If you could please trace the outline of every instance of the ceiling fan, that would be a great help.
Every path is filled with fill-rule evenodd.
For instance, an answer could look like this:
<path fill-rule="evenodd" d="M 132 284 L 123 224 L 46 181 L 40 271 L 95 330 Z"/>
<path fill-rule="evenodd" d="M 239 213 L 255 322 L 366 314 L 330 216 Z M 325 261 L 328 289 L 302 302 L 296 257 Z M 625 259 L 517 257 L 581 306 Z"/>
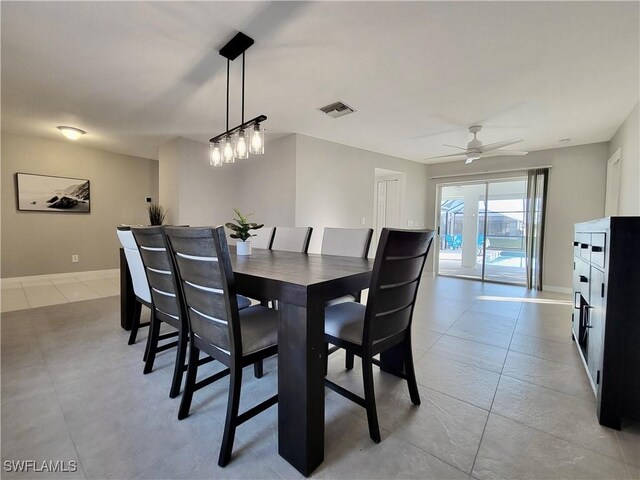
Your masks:
<path fill-rule="evenodd" d="M 517 151 L 499 150 L 500 148 L 524 141 L 521 139 L 512 139 L 485 145 L 481 141 L 477 139 L 477 134 L 483 127 L 479 125 L 469 126 L 469 131 L 475 136 L 468 144 L 466 148 L 450 145 L 443 145 L 465 151 L 461 153 L 432 157 L 428 159 L 447 158 L 451 160 L 466 160 L 464 164 L 471 164 L 472 162 L 481 158 L 496 156 L 510 156 L 508 155 L 521 156 L 525 155 L 529 152 L 523 151 Z"/>

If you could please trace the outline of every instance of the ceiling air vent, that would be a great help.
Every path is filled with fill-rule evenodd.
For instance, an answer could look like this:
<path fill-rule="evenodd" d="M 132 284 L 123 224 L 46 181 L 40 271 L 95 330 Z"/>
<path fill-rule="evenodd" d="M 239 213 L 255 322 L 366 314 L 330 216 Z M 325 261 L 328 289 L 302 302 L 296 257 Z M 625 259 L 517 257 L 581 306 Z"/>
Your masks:
<path fill-rule="evenodd" d="M 355 110 L 342 102 L 339 101 L 321 108 L 319 109 L 328 115 L 333 118 L 337 118 L 354 112 Z"/>

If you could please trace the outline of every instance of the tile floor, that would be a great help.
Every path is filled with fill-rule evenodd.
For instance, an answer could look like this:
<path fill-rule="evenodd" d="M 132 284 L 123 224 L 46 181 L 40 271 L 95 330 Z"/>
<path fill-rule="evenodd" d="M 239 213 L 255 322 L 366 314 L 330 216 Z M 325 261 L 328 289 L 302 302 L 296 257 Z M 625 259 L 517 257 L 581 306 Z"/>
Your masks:
<path fill-rule="evenodd" d="M 415 359 L 422 404 L 417 408 L 410 403 L 405 382 L 386 374 L 376 373 L 376 391 L 383 442 L 377 445 L 369 440 L 365 411 L 330 391 L 326 391 L 325 462 L 311 475 L 316 478 L 518 479 L 640 479 L 640 424 L 628 423 L 620 433 L 597 425 L 594 399 L 570 335 L 570 297 L 557 294 L 531 294 L 521 288 L 446 278 L 424 277 L 414 318 Z M 223 470 L 216 465 L 225 413 L 227 382 L 223 380 L 195 394 L 191 417 L 179 422 L 176 417 L 180 399 L 168 399 L 172 360 L 170 351 L 159 355 L 154 372 L 142 375 L 142 356 L 146 331 L 142 331 L 135 346 L 126 345 L 128 334 L 119 328 L 119 297 L 108 297 L 3 313 L 1 321 L 2 361 L 2 460 L 74 460 L 79 466 L 77 473 L 21 475 L 4 470 L 3 478 L 55 478 L 59 477 L 136 479 L 213 478 L 302 478 L 277 452 L 277 406 L 239 427 L 231 463 Z M 244 379 L 241 410 L 271 395 L 276 389 L 277 359 L 270 359 L 265 366 L 266 375 L 258 381 L 247 368 Z M 344 356 L 336 352 L 329 361 L 332 380 L 361 393 L 360 370 L 344 371 Z M 21 286 L 28 300 L 30 286 Z M 64 289 L 52 284 L 66 300 Z"/>
<path fill-rule="evenodd" d="M 1 283 L 0 300 L 0 311 L 5 312 L 92 299 L 102 298 L 110 296 L 119 295 L 119 270 L 101 270 L 103 271 L 81 272 L 73 274 L 46 275 L 35 277 L 30 277 L 3 279 Z"/>

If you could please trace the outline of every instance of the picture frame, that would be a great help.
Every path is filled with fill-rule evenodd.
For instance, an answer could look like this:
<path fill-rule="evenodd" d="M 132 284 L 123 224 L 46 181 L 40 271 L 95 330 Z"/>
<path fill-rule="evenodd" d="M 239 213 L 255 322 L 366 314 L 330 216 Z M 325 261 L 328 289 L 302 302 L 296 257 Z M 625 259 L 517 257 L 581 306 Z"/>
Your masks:
<path fill-rule="evenodd" d="M 90 180 L 84 179 L 17 172 L 15 176 L 17 210 L 22 211 L 57 213 L 90 213 L 91 209 L 90 198 Z"/>

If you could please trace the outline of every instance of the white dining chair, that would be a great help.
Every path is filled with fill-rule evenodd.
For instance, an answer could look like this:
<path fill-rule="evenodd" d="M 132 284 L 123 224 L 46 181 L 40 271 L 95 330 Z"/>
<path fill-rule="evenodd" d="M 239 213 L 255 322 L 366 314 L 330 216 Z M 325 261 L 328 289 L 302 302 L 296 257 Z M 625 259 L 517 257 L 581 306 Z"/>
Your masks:
<path fill-rule="evenodd" d="M 141 310 L 142 304 L 151 310 L 151 294 L 144 267 L 137 244 L 129 226 L 118 226 L 116 232 L 119 240 L 123 248 L 132 281 L 134 293 L 136 298 L 136 304 L 133 317 L 133 322 L 131 326 L 131 331 L 128 343 L 130 345 L 135 343 L 137 334 L 139 328 L 149 326 L 149 322 L 140 323 Z"/>
<path fill-rule="evenodd" d="M 251 243 L 253 248 L 266 249 L 270 249 L 273 239 L 275 231 L 275 227 L 264 227 L 257 230 L 252 230 L 251 232 L 253 236 L 251 238 Z"/>
<path fill-rule="evenodd" d="M 275 232 L 271 246 L 271 250 L 289 251 L 294 252 L 307 253 L 312 232 L 312 227 L 276 227 Z"/>

